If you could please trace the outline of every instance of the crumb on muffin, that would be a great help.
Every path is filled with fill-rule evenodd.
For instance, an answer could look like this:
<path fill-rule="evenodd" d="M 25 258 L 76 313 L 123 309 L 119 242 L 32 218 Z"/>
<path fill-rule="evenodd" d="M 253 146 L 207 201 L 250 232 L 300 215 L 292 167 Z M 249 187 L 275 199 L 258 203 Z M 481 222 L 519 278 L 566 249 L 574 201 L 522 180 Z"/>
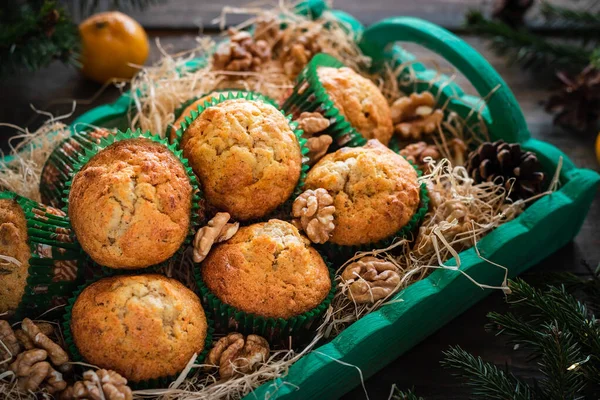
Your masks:
<path fill-rule="evenodd" d="M 102 279 L 92 284 L 83 290 L 74 303 L 71 319 L 71 331 L 76 346 L 85 361 L 103 368 L 115 370 L 129 380 L 136 382 L 174 375 L 182 371 L 193 355 L 202 352 L 207 334 L 207 320 L 199 299 L 194 293 L 178 281 L 159 275 L 118 276 Z"/>
<path fill-rule="evenodd" d="M 354 128 L 366 139 L 377 139 L 387 146 L 393 134 L 393 126 L 390 109 L 387 101 L 381 92 L 373 82 L 348 68 L 318 67 L 317 72 L 319 79 L 335 106 Z"/>
<path fill-rule="evenodd" d="M 197 111 L 198 107 L 204 104 L 205 102 L 210 101 L 214 98 L 218 98 L 219 94 L 220 95 L 224 93 L 220 91 L 215 91 L 201 97 L 193 102 L 182 111 L 180 115 L 175 121 L 172 125 L 169 131 L 169 139 L 171 143 L 175 142 L 177 135 L 177 131 L 185 118 L 191 116 L 192 111 Z M 237 93 L 237 91 L 229 91 L 229 93 Z"/>
<path fill-rule="evenodd" d="M 183 136 L 181 144 L 185 156 L 201 182 L 207 202 L 218 210 L 229 212 L 234 220 L 249 220 L 262 217 L 273 211 L 291 196 L 300 177 L 302 158 L 299 142 L 284 115 L 272 105 L 259 101 L 243 99 L 228 100 L 208 108 L 189 125 Z"/>
<path fill-rule="evenodd" d="M 2 284 L 0 284 L 0 313 L 11 312 L 15 311 L 19 304 L 24 293 L 27 282 L 29 261 L 31 254 L 28 242 L 27 223 L 24 212 L 17 202 L 11 199 L 0 199 L 0 255 L 10 259 L 0 259 L 0 273 Z"/>
<path fill-rule="evenodd" d="M 319 253 L 311 247 L 308 239 L 301 235 L 292 224 L 279 220 L 272 219 L 267 222 L 259 223 L 241 228 L 230 240 L 219 245 L 211 251 L 202 265 L 202 277 L 209 290 L 223 302 L 239 310 L 262 317 L 281 318 L 285 319 L 302 314 L 318 306 L 327 296 L 331 288 L 331 281 L 328 268 Z"/>
<path fill-rule="evenodd" d="M 415 169 L 403 158 L 373 138 L 364 147 L 350 148 L 343 148 L 322 158 L 308 173 L 305 184 L 305 189 L 325 188 L 334 199 L 334 220 L 335 228 L 330 239 L 332 243 L 351 246 L 374 243 L 393 235 L 409 222 L 419 206 L 420 198 L 420 187 Z"/>
<path fill-rule="evenodd" d="M 193 190 L 190 180 L 183 164 L 166 146 L 145 138 L 124 140 L 114 143 L 93 156 L 74 177 L 69 196 L 68 212 L 73 228 L 82 247 L 97 264 L 113 268 L 130 269 L 147 267 L 167 260 L 180 248 L 189 232 Z"/>

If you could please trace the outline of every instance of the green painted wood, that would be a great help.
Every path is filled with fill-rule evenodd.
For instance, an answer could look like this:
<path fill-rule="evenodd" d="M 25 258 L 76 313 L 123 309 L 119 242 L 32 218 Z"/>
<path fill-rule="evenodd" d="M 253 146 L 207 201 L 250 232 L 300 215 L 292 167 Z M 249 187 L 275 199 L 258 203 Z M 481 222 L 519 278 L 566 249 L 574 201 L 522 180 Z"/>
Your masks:
<path fill-rule="evenodd" d="M 514 96 L 506 84 L 495 70 L 480 54 L 464 41 L 450 32 L 436 25 L 420 19 L 408 17 L 393 17 L 379 22 L 366 29 L 359 44 L 363 52 L 373 58 L 375 62 L 385 60 L 387 47 L 396 42 L 408 42 L 420 44 L 445 58 L 470 81 L 481 96 L 485 97 L 494 91 L 493 95 L 486 101 L 491 117 L 491 122 L 488 126 L 491 138 L 496 139 L 503 138 L 510 142 L 522 142 L 528 139 L 530 135 L 524 117 Z"/>

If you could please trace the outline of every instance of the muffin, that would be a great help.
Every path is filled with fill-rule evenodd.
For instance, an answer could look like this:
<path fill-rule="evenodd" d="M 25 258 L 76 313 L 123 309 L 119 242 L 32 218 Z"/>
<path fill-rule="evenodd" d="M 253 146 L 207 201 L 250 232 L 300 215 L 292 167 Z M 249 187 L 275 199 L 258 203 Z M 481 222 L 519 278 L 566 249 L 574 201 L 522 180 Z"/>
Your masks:
<path fill-rule="evenodd" d="M 206 102 L 216 98 L 223 93 L 220 91 L 215 91 L 199 98 L 188 105 L 183 109 L 172 125 L 169 130 L 169 140 L 172 144 L 176 141 L 177 137 L 177 132 L 182 122 L 184 122 L 186 117 L 191 117 L 192 111 L 195 111 Z M 228 93 L 238 93 L 235 91 L 231 91 Z"/>
<path fill-rule="evenodd" d="M 180 146 L 201 183 L 207 203 L 218 210 L 230 213 L 233 219 L 244 221 L 263 217 L 273 211 L 290 197 L 299 181 L 302 168 L 302 154 L 299 141 L 287 118 L 272 105 L 259 99 L 253 99 L 240 97 L 221 101 L 203 110 L 185 129 Z"/>
<path fill-rule="evenodd" d="M 82 267 L 85 256 L 75 238 L 65 214 L 61 211 L 41 204 L 8 191 L 0 192 L 0 319 L 5 316 L 19 318 L 29 315 L 38 315 L 66 302 L 81 277 Z"/>
<path fill-rule="evenodd" d="M 393 134 L 393 126 L 390 109 L 387 101 L 381 92 L 373 82 L 346 67 L 338 68 L 321 66 L 316 69 L 318 77 L 326 92 L 342 116 L 346 118 L 355 129 L 366 139 L 377 139 L 387 146 Z"/>
<path fill-rule="evenodd" d="M 183 370 L 193 355 L 201 353 L 205 347 L 208 333 L 207 319 L 197 296 L 178 281 L 159 275 L 150 274 L 146 275 L 128 276 L 123 275 L 102 279 L 85 288 L 75 300 L 70 317 L 70 331 L 74 344 L 84 360 L 101 368 L 114 370 L 130 381 L 137 382 L 172 376 Z"/>
<path fill-rule="evenodd" d="M 201 269 L 202 280 L 210 292 L 222 302 L 240 311 L 260 317 L 288 319 L 310 311 L 321 304 L 328 297 L 332 283 L 327 265 L 317 251 L 311 247 L 308 239 L 301 235 L 294 226 L 281 220 L 272 219 L 267 222 L 259 223 L 242 228 L 229 240 L 213 248 L 202 264 Z"/>
<path fill-rule="evenodd" d="M 178 251 L 186 239 L 190 231 L 193 191 L 193 185 L 182 161 L 165 145 L 145 137 L 120 140 L 108 146 L 90 158 L 74 176 L 68 198 L 68 213 L 75 232 L 83 248 L 94 261 L 103 266 L 118 269 L 132 269 L 148 267 L 166 261 Z"/>
<path fill-rule="evenodd" d="M 27 282 L 30 254 L 30 250 L 28 242 L 27 223 L 24 212 L 15 200 L 9 199 L 0 199 L 0 254 L 2 257 L 0 260 L 0 274 L 2 277 L 2 283 L 0 286 L 0 314 L 16 310 L 23 296 Z"/>
<path fill-rule="evenodd" d="M 365 146 L 356 148 L 343 148 L 322 158 L 308 173 L 305 182 L 305 189 L 325 188 L 333 198 L 335 207 L 334 218 L 335 228 L 330 239 L 331 243 L 344 246 L 354 246 L 375 243 L 394 235 L 409 222 L 418 209 L 420 201 L 420 187 L 415 169 L 402 157 L 392 151 L 375 139 L 371 139 Z"/>

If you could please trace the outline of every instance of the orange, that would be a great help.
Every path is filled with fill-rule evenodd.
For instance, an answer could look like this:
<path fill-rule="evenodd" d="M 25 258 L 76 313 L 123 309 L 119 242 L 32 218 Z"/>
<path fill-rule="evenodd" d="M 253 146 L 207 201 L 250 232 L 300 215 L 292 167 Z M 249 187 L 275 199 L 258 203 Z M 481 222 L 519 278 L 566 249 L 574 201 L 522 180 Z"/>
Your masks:
<path fill-rule="evenodd" d="M 119 12 L 103 12 L 92 16 L 82 22 L 79 26 L 79 30 L 82 41 L 82 51 L 81 55 L 82 71 L 85 76 L 103 84 L 113 78 L 130 79 L 138 71 L 138 67 L 129 64 L 141 65 L 146 61 L 149 51 L 149 44 L 147 35 L 141 25 L 129 16 Z"/>
<path fill-rule="evenodd" d="M 599 133 L 596 140 L 596 144 L 595 148 L 596 152 L 596 156 L 599 164 L 600 164 L 600 133 Z"/>

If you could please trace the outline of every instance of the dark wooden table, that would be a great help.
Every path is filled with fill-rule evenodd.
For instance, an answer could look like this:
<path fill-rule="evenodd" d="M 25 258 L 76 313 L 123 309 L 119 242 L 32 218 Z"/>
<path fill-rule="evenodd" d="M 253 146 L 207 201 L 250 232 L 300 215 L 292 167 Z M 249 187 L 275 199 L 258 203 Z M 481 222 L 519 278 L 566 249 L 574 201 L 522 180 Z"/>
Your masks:
<path fill-rule="evenodd" d="M 449 345 L 457 345 L 492 362 L 509 365 L 518 376 L 528 379 L 537 376 L 537 369 L 500 340 L 484 331 L 486 313 L 493 310 L 500 311 L 506 309 L 502 293 L 495 292 L 379 372 L 363 371 L 366 376 L 372 376 L 365 382 L 370 399 L 387 399 L 393 383 L 404 389 L 414 387 L 417 393 L 428 399 L 464 399 L 469 397 L 469 390 L 438 364 Z M 70 120 L 91 108 L 115 100 L 119 94 L 117 89 L 111 87 L 94 98 L 100 87 L 84 79 L 75 70 L 57 63 L 34 74 L 25 73 L 0 83 L 2 90 L 0 101 L 0 121 L 35 128 L 42 119 L 35 115 L 29 105 L 58 114 L 70 111 L 73 99 L 78 100 L 76 109 Z M 576 135 L 552 126 L 552 117 L 544 112 L 542 104 L 549 94 L 547 80 L 536 80 L 534 76 L 506 66 L 504 61 L 491 53 L 482 39 L 462 36 L 489 60 L 513 90 L 525 114 L 533 137 L 549 142 L 562 149 L 578 166 L 599 170 L 593 147 L 593 137 Z M 219 12 L 221 5 L 187 0 L 173 0 L 143 13 L 135 13 L 136 17 L 145 25 L 152 38 L 153 46 L 149 63 L 159 58 L 154 39 L 160 39 L 162 46 L 171 52 L 191 48 L 200 21 L 209 32 L 216 27 L 211 21 Z M 373 0 L 369 1 L 341 0 L 335 6 L 358 16 L 365 25 L 390 15 L 413 15 L 428 19 L 454 30 L 460 30 L 462 16 L 467 8 L 479 4 L 480 0 L 422 0 L 416 3 L 394 0 Z M 596 199 L 580 232 L 575 240 L 532 269 L 528 274 L 542 274 L 552 271 L 570 271 L 583 275 L 588 273 L 585 264 L 595 267 L 600 261 L 600 194 Z M 0 126 L 0 146 L 7 149 L 7 140 L 16 131 Z M 351 390 L 344 399 L 365 399 L 365 394 L 361 386 Z M 428 51 L 413 46 L 410 50 L 423 59 L 434 58 Z M 231 4 L 242 4 L 241 0 L 225 2 Z M 459 84 L 466 85 L 464 79 L 459 78 Z"/>

